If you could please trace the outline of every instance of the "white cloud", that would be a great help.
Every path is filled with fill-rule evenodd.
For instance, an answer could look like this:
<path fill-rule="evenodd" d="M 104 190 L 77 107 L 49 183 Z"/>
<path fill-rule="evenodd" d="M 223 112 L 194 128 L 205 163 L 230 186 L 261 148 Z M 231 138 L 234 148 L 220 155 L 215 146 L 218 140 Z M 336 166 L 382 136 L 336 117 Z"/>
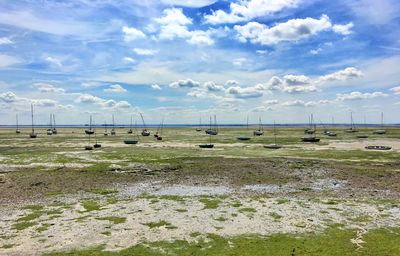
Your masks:
<path fill-rule="evenodd" d="M 320 82 L 331 81 L 343 81 L 348 80 L 353 78 L 357 78 L 363 76 L 363 74 L 361 71 L 354 67 L 347 67 L 346 69 L 342 70 L 326 75 L 320 77 L 318 81 Z"/>
<path fill-rule="evenodd" d="M 328 100 L 310 101 L 297 100 L 293 100 L 291 101 L 287 101 L 281 104 L 282 106 L 295 107 L 314 107 L 318 105 L 328 104 L 332 102 Z"/>
<path fill-rule="evenodd" d="M 333 25 L 332 30 L 336 33 L 344 35 L 348 35 L 352 33 L 351 29 L 354 25 L 354 24 L 350 22 L 350 23 L 343 25 Z"/>
<path fill-rule="evenodd" d="M 237 59 L 233 59 L 232 64 L 236 66 L 241 66 L 248 60 L 245 58 L 235 58 Z"/>
<path fill-rule="evenodd" d="M 45 60 L 51 64 L 58 67 L 62 67 L 63 66 L 60 60 L 57 58 L 49 56 L 50 57 L 46 57 Z"/>
<path fill-rule="evenodd" d="M 238 39 L 243 42 L 249 40 L 253 43 L 258 43 L 264 45 L 271 45 L 276 44 L 282 41 L 296 41 L 304 39 L 317 34 L 323 31 L 332 30 L 337 33 L 341 34 L 346 33 L 346 30 L 342 27 L 333 28 L 334 26 L 327 15 L 323 15 L 318 19 L 310 18 L 310 17 L 302 19 L 293 19 L 283 23 L 279 23 L 272 27 L 269 27 L 263 24 L 256 22 L 250 22 L 244 25 L 235 25 L 234 28 L 238 33 Z"/>
<path fill-rule="evenodd" d="M 203 84 L 203 86 L 209 91 L 214 91 L 212 92 L 220 91 L 224 91 L 225 89 L 223 85 L 218 85 L 214 82 L 213 81 L 209 81 Z"/>
<path fill-rule="evenodd" d="M 150 56 L 154 55 L 158 53 L 158 50 L 149 49 L 139 48 L 134 48 L 133 51 L 138 55 Z"/>
<path fill-rule="evenodd" d="M 132 106 L 126 101 L 116 101 L 112 99 L 108 100 L 89 94 L 80 94 L 78 98 L 76 100 L 75 98 L 75 103 L 92 104 L 97 105 L 104 108 L 108 108 L 121 109 L 129 108 Z"/>
<path fill-rule="evenodd" d="M 182 9 L 178 8 L 170 8 L 163 11 L 164 17 L 154 19 L 161 25 L 161 30 L 159 34 L 159 38 L 165 40 L 172 40 L 176 38 L 181 38 L 186 39 L 187 43 L 198 45 L 210 45 L 214 44 L 214 40 L 208 35 L 212 32 L 208 32 L 200 30 L 196 30 L 190 31 L 187 26 L 192 24 L 192 20 L 185 16 Z"/>
<path fill-rule="evenodd" d="M 181 80 L 174 82 L 170 83 L 169 86 L 173 88 L 190 88 L 199 87 L 200 85 L 200 83 L 191 79 L 184 79 L 186 80 Z"/>
<path fill-rule="evenodd" d="M 296 7 L 299 1 L 297 0 L 244 0 L 237 3 L 230 3 L 230 12 L 228 13 L 222 10 L 218 10 L 209 15 L 204 15 L 205 22 L 210 24 L 233 23 L 250 20 L 257 17 L 261 17 L 269 15 L 280 11 L 286 8 Z"/>
<path fill-rule="evenodd" d="M 108 88 L 104 89 L 105 92 L 126 92 L 127 90 L 120 85 L 118 84 L 114 84 L 112 85 Z"/>
<path fill-rule="evenodd" d="M 198 8 L 210 5 L 216 2 L 218 0 L 161 0 L 161 2 L 165 4 L 181 6 Z"/>
<path fill-rule="evenodd" d="M 162 90 L 162 89 L 158 84 L 154 84 L 150 86 L 152 87 L 151 88 L 155 90 Z"/>
<path fill-rule="evenodd" d="M 226 89 L 226 91 L 227 93 L 232 95 L 237 98 L 257 98 L 262 96 L 265 89 L 265 88 L 263 85 L 259 84 L 257 85 L 252 87 L 248 87 L 232 86 Z"/>
<path fill-rule="evenodd" d="M 7 104 L 26 105 L 31 103 L 37 106 L 45 106 L 52 107 L 57 105 L 58 103 L 57 101 L 49 99 L 31 99 L 20 97 L 18 97 L 15 93 L 8 91 L 10 92 L 1 93 L 0 96 L 0 101 Z"/>
<path fill-rule="evenodd" d="M 128 63 L 135 63 L 135 60 L 133 58 L 129 57 L 124 57 L 123 60 L 123 62 Z"/>
<path fill-rule="evenodd" d="M 21 60 L 15 57 L 0 53 L 0 68 L 2 68 L 10 66 L 21 63 Z"/>
<path fill-rule="evenodd" d="M 400 95 L 400 86 L 396 86 L 398 87 L 394 87 L 390 89 L 392 91 L 396 94 Z"/>
<path fill-rule="evenodd" d="M 146 36 L 142 31 L 133 27 L 131 27 L 123 26 L 122 30 L 124 34 L 124 39 L 126 42 L 130 42 L 135 40 L 145 38 Z"/>
<path fill-rule="evenodd" d="M 366 93 L 362 93 L 358 91 L 357 91 L 346 94 L 337 94 L 337 100 L 342 101 L 360 100 L 365 99 L 370 99 L 380 97 L 384 97 L 388 96 L 387 94 L 380 92 Z"/>
<path fill-rule="evenodd" d="M 310 50 L 310 54 L 315 55 L 319 54 L 322 50 L 322 48 L 318 48 L 316 49 Z"/>
<path fill-rule="evenodd" d="M 12 42 L 9 38 L 5 37 L 0 37 L 0 45 L 11 44 L 13 44 L 13 40 Z"/>
<path fill-rule="evenodd" d="M 87 88 L 92 88 L 96 87 L 101 86 L 101 83 L 97 82 L 93 82 L 93 81 L 91 82 L 82 82 L 81 85 L 82 87 Z"/>
<path fill-rule="evenodd" d="M 318 90 L 316 86 L 314 85 L 309 77 L 302 75 L 285 75 L 282 79 L 276 76 L 272 77 L 267 83 L 266 88 L 269 90 L 278 90 L 284 92 L 291 93 L 295 93 L 314 92 Z"/>
<path fill-rule="evenodd" d="M 269 100 L 265 101 L 262 103 L 268 106 L 275 105 L 279 104 L 279 101 L 277 100 Z"/>
<path fill-rule="evenodd" d="M 54 85 L 43 83 L 35 83 L 34 85 L 40 92 L 45 93 L 65 94 L 65 90 L 63 88 L 52 86 Z"/>

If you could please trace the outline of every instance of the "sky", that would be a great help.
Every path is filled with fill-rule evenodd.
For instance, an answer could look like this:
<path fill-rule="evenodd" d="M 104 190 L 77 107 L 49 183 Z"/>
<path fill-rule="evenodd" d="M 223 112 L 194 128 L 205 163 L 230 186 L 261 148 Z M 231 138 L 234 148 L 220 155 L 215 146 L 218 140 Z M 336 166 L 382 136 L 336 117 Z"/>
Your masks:
<path fill-rule="evenodd" d="M 114 114 L 117 123 L 129 123 L 131 116 L 140 123 L 138 113 L 142 113 L 147 123 L 180 123 L 185 124 L 202 122 L 207 123 L 211 115 L 216 115 L 219 123 L 245 123 L 248 116 L 250 123 L 257 123 L 260 117 L 263 123 L 306 123 L 311 113 L 317 123 L 349 123 L 351 111 L 356 123 L 380 123 L 382 111 L 385 123 L 400 123 L 400 3 L 396 0 L 341 0 L 335 1 L 313 0 L 244 0 L 228 1 L 206 0 L 118 0 L 76 0 L 72 1 L 50 0 L 0 0 L 0 124 L 14 124 L 18 113 L 20 124 L 30 124 L 30 104 L 34 106 L 36 124 L 48 124 L 50 113 L 54 113 L 58 124 L 86 124 L 91 114 L 96 123 L 110 123 Z"/>

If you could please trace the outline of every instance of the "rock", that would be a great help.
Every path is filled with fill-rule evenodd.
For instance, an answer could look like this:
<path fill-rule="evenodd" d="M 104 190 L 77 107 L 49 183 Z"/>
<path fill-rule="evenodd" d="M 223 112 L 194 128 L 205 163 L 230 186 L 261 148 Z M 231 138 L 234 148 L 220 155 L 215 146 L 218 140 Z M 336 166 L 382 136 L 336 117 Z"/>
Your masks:
<path fill-rule="evenodd" d="M 6 178 L 4 174 L 0 174 L 0 183 L 5 183 L 6 182 Z"/>

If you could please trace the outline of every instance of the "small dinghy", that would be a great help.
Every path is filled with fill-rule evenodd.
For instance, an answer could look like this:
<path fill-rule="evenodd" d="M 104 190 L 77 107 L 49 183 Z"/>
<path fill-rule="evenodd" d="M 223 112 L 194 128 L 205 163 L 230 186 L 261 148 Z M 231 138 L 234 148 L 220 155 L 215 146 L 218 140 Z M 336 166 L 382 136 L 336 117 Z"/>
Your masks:
<path fill-rule="evenodd" d="M 278 149 L 282 148 L 282 146 L 277 144 L 267 144 L 269 145 L 264 145 L 264 148 L 271 149 Z"/>
<path fill-rule="evenodd" d="M 138 143 L 138 140 L 130 139 L 125 139 L 124 142 L 126 144 L 131 144 L 129 145 L 136 144 Z"/>
<path fill-rule="evenodd" d="M 300 139 L 304 142 L 319 142 L 320 140 L 320 138 L 314 137 L 303 137 Z"/>
<path fill-rule="evenodd" d="M 389 146 L 379 146 L 375 145 L 373 146 L 366 146 L 365 149 L 372 150 L 390 150 L 393 148 Z"/>
<path fill-rule="evenodd" d="M 243 141 L 247 141 L 251 139 L 250 137 L 237 137 L 237 139 Z"/>
<path fill-rule="evenodd" d="M 100 148 L 101 146 L 101 144 L 96 143 L 96 145 L 95 143 L 93 147 L 96 148 Z"/>
<path fill-rule="evenodd" d="M 85 150 L 93 150 L 93 147 L 89 145 L 87 145 L 86 147 L 85 145 Z"/>
<path fill-rule="evenodd" d="M 214 144 L 200 144 L 199 147 L 202 148 L 213 148 L 214 146 Z"/>
<path fill-rule="evenodd" d="M 367 135 L 357 135 L 357 138 L 361 138 L 361 139 L 370 137 Z"/>

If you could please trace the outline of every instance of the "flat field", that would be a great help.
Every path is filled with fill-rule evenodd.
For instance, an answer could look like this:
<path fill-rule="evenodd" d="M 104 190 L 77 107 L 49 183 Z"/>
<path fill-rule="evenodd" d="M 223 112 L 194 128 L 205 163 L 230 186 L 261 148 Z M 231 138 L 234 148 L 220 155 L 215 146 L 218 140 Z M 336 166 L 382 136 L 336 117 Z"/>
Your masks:
<path fill-rule="evenodd" d="M 387 128 L 385 135 L 372 135 L 373 127 L 363 128 L 357 133 L 344 133 L 345 127 L 336 127 L 337 137 L 330 137 L 319 134 L 320 143 L 305 143 L 300 141 L 304 128 L 278 127 L 276 141 L 283 147 L 276 150 L 266 149 L 262 145 L 275 143 L 271 127 L 265 128 L 265 135 L 258 137 L 252 136 L 252 129 L 221 127 L 217 136 L 212 136 L 213 149 L 200 149 L 199 144 L 210 143 L 204 131 L 196 133 L 194 128 L 163 128 L 163 141 L 158 141 L 152 136 L 139 138 L 138 145 L 125 145 L 122 140 L 136 137 L 127 134 L 127 129 L 118 128 L 116 136 L 103 136 L 103 129 L 98 129 L 97 140 L 103 147 L 86 152 L 83 147 L 96 143 L 94 137 L 89 141 L 83 130 L 78 128 L 58 129 L 58 135 L 46 135 L 45 129 L 37 129 L 37 139 L 29 139 L 29 129 L 23 129 L 19 135 L 13 129 L 0 129 L 0 255 L 400 255 L 400 128 Z M 383 145 L 393 147 L 388 151 L 365 150 L 366 145 Z M 250 136 L 250 141 L 238 141 L 238 136 Z M 361 134 L 369 134 L 367 139 L 356 138 Z"/>

